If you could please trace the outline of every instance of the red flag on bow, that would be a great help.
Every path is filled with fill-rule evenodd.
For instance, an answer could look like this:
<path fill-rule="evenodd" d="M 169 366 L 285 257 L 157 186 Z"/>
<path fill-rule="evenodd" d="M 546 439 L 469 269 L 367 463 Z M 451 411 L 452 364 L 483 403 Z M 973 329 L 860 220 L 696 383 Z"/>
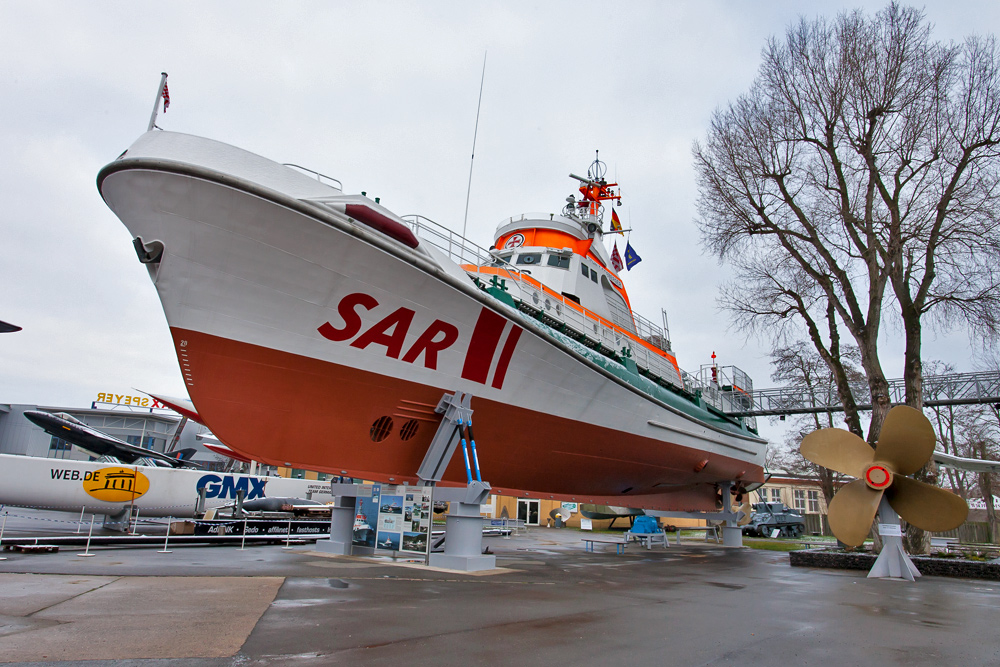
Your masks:
<path fill-rule="evenodd" d="M 611 256 L 611 263 L 614 268 L 616 272 L 620 272 L 624 268 L 624 264 L 617 248 L 617 244 L 616 241 Z"/>

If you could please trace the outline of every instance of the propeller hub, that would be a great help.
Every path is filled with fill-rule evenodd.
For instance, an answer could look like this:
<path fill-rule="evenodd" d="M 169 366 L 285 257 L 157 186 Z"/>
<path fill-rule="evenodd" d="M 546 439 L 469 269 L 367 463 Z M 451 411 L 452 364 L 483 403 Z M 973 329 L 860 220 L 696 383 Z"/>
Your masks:
<path fill-rule="evenodd" d="M 892 482 L 892 473 L 885 465 L 875 464 L 868 467 L 864 476 L 864 480 L 868 487 L 874 490 L 880 491 L 886 489 Z"/>

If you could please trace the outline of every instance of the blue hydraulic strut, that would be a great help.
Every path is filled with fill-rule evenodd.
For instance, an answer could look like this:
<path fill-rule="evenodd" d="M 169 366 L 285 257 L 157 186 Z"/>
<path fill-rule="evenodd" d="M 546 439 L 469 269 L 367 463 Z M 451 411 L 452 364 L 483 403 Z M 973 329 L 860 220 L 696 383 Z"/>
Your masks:
<path fill-rule="evenodd" d="M 472 475 L 467 441 L 465 435 L 463 427 L 463 423 L 461 419 L 459 419 L 457 428 L 461 437 L 461 443 L 462 445 L 466 471 L 467 475 L 467 482 L 472 483 Z"/>
<path fill-rule="evenodd" d="M 468 435 L 471 446 L 473 460 L 475 468 L 476 480 L 482 482 L 481 474 L 473 431 L 470 420 L 468 424 Z"/>

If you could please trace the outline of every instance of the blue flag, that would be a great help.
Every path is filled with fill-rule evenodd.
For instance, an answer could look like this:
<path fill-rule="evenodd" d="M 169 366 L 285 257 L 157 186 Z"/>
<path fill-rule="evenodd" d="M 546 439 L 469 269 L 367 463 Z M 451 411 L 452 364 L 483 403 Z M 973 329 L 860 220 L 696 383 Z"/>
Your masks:
<path fill-rule="evenodd" d="M 624 254 L 625 264 L 627 269 L 630 270 L 637 264 L 642 261 L 641 257 L 637 254 L 628 242 L 627 242 Z"/>

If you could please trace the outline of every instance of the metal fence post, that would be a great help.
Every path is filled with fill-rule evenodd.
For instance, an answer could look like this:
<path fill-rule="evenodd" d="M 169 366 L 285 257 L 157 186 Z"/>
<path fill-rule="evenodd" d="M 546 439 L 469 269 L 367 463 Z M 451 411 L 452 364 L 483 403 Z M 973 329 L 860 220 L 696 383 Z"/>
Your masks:
<path fill-rule="evenodd" d="M 92 535 L 93 525 L 94 525 L 95 515 L 92 515 L 92 520 L 91 520 L 86 544 L 85 553 L 81 554 L 77 554 L 77 556 L 82 557 L 92 557 L 96 555 L 89 552 L 89 548 Z"/>

